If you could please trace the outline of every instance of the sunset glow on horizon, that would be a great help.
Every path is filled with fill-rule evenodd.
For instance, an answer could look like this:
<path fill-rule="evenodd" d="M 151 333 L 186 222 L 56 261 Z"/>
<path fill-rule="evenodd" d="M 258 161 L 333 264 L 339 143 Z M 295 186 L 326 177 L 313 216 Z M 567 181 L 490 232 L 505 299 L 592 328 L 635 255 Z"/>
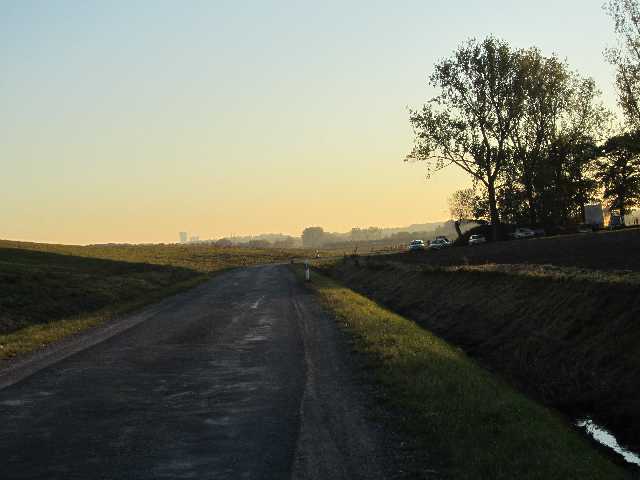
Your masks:
<path fill-rule="evenodd" d="M 471 185 L 469 177 L 453 166 L 426 180 L 423 165 L 402 162 L 412 143 L 407 107 L 418 107 L 435 93 L 426 84 L 434 63 L 452 52 L 465 39 L 493 34 L 519 47 L 533 46 L 567 59 L 571 67 L 595 79 L 608 106 L 615 108 L 614 72 L 601 53 L 614 42 L 611 21 L 601 9 L 602 0 L 554 2 L 547 0 L 525 5 L 505 0 L 482 2 L 330 2 L 319 4 L 292 2 L 188 2 L 4 1 L 0 18 L 0 61 L 2 190 L 0 239 L 78 244 L 116 242 L 175 242 L 182 230 L 206 239 L 261 233 L 300 234 L 305 227 L 318 224 L 328 231 L 346 231 L 354 227 L 391 227 L 449 219 L 447 199 L 455 190 Z"/>

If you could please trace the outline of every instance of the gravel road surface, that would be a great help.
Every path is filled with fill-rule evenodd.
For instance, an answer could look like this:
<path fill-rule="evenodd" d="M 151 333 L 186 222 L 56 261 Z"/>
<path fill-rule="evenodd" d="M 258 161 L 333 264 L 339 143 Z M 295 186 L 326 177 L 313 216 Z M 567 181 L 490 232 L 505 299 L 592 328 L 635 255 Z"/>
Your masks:
<path fill-rule="evenodd" d="M 265 266 L 229 271 L 192 290 L 164 301 L 136 315 L 137 320 L 122 319 L 128 329 L 45 367 L 21 367 L 29 376 L 13 371 L 14 381 L 0 382 L 0 479 L 183 479 L 324 479 L 389 478 L 394 471 L 383 429 L 368 417 L 370 399 L 356 379 L 345 343 L 334 322 L 296 281 L 286 266 Z"/>

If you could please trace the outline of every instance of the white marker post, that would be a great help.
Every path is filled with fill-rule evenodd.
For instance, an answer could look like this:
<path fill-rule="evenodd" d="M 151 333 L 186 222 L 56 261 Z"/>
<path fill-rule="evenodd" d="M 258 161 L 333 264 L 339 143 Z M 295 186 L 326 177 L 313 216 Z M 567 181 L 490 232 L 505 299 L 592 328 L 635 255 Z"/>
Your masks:
<path fill-rule="evenodd" d="M 310 271 L 309 264 L 308 260 L 305 260 L 305 279 L 306 281 L 310 281 Z"/>

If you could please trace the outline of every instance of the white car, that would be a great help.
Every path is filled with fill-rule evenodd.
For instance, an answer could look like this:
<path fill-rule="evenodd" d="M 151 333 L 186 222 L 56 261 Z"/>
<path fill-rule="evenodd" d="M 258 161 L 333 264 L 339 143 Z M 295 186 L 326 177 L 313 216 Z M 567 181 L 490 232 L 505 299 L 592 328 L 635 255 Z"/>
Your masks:
<path fill-rule="evenodd" d="M 486 237 L 482 235 L 480 235 L 474 234 L 476 235 L 471 235 L 469 238 L 468 245 L 472 246 L 473 245 L 478 245 L 486 243 Z"/>
<path fill-rule="evenodd" d="M 523 227 L 521 228 L 517 228 L 513 234 L 513 238 L 517 239 L 530 238 L 535 236 L 535 232 L 532 229 Z"/>
<path fill-rule="evenodd" d="M 408 247 L 409 252 L 410 251 L 418 251 L 425 250 L 426 246 L 423 240 L 415 240 L 411 241 Z"/>
<path fill-rule="evenodd" d="M 430 242 L 428 248 L 431 250 L 439 250 L 445 248 L 450 247 L 451 244 L 446 240 L 441 238 L 439 238 Z"/>

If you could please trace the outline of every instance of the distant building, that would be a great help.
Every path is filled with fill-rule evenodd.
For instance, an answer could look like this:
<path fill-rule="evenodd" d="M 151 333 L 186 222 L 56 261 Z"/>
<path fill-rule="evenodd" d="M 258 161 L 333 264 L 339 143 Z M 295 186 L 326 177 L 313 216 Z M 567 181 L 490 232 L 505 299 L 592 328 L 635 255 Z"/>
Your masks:
<path fill-rule="evenodd" d="M 199 242 L 199 236 L 193 236 L 190 238 L 190 242 Z"/>
<path fill-rule="evenodd" d="M 188 235 L 187 232 L 179 232 L 180 243 L 186 243 L 188 239 Z"/>

